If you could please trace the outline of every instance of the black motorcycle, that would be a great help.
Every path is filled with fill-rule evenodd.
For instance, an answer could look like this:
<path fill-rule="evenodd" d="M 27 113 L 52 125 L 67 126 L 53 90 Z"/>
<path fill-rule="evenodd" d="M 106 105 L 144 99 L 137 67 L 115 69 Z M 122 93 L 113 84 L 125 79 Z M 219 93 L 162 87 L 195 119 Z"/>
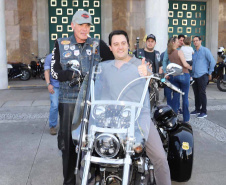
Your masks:
<path fill-rule="evenodd" d="M 8 62 L 7 66 L 8 70 L 8 79 L 12 79 L 19 78 L 21 80 L 25 81 L 30 79 L 31 77 L 31 73 L 29 69 L 28 70 L 28 65 L 23 63 L 16 63 Z"/>
<path fill-rule="evenodd" d="M 222 60 L 223 61 L 218 61 L 216 65 L 212 74 L 212 80 L 217 83 L 217 88 L 221 91 L 226 92 L 226 55 L 224 47 L 220 47 L 219 49 L 218 47 L 218 55 Z"/>
<path fill-rule="evenodd" d="M 36 78 L 37 77 L 41 78 L 41 79 L 45 80 L 44 71 L 44 69 L 45 57 L 39 58 L 39 57 L 34 55 L 34 53 L 32 53 L 33 57 L 37 60 L 35 62 L 34 60 L 30 62 L 29 67 L 29 68 L 31 71 L 32 77 Z"/>
<path fill-rule="evenodd" d="M 76 147 L 76 152 L 78 153 L 77 164 L 75 171 L 78 176 L 82 176 L 81 181 L 76 184 L 86 185 L 88 181 L 94 180 L 96 184 L 103 185 L 118 184 L 127 185 L 148 184 L 155 185 L 154 168 L 152 163 L 147 156 L 145 150 L 145 143 L 149 131 L 147 123 L 144 122 L 145 118 L 149 119 L 150 113 L 145 112 L 145 107 L 150 100 L 146 100 L 149 84 L 151 79 L 159 81 L 170 88 L 182 94 L 184 94 L 179 89 L 166 80 L 153 75 L 146 77 L 140 77 L 138 73 L 135 79 L 132 72 L 130 77 L 127 73 L 126 79 L 115 82 L 113 82 L 116 77 L 111 78 L 110 85 L 117 85 L 118 94 L 111 95 L 108 88 L 103 83 L 105 79 L 101 74 L 108 74 L 109 70 L 106 67 L 107 63 L 101 63 L 96 67 L 92 68 L 88 75 L 84 79 L 76 104 L 73 121 L 72 130 L 72 138 Z M 192 129 L 190 125 L 178 121 L 177 116 L 173 111 L 171 107 L 162 105 L 156 105 L 152 119 L 156 126 L 162 140 L 163 145 L 168 157 L 169 167 L 170 167 L 171 179 L 180 182 L 189 180 L 191 176 L 192 171 L 194 142 Z M 183 69 L 179 66 L 176 70 L 175 64 L 168 67 L 169 74 L 181 74 Z M 122 81 L 126 80 L 126 86 Z"/>

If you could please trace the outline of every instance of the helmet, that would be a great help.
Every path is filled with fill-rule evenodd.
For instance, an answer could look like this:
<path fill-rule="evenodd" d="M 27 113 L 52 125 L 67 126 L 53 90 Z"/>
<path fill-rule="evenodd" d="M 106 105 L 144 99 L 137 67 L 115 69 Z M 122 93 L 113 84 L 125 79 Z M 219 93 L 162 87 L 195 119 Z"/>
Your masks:
<path fill-rule="evenodd" d="M 218 53 L 217 53 L 219 57 L 223 58 L 224 60 L 225 56 L 224 54 L 225 50 L 224 47 L 219 47 L 218 49 Z"/>
<path fill-rule="evenodd" d="M 154 118 L 156 123 L 159 127 L 164 129 L 165 130 L 171 130 L 175 128 L 177 124 L 177 116 L 169 105 L 159 105 L 161 106 L 157 106 L 154 111 Z"/>

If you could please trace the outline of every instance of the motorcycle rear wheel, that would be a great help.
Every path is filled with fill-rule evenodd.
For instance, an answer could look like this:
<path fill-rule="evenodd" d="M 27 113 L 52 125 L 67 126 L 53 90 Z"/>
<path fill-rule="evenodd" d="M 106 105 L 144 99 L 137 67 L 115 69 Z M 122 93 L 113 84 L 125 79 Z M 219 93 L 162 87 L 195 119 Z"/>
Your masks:
<path fill-rule="evenodd" d="M 27 69 L 23 69 L 21 70 L 22 76 L 21 75 L 20 80 L 25 81 L 29 80 L 31 77 L 31 72 Z"/>
<path fill-rule="evenodd" d="M 217 81 L 217 87 L 220 91 L 225 92 L 226 92 L 226 84 L 223 80 L 222 78 L 218 78 Z"/>

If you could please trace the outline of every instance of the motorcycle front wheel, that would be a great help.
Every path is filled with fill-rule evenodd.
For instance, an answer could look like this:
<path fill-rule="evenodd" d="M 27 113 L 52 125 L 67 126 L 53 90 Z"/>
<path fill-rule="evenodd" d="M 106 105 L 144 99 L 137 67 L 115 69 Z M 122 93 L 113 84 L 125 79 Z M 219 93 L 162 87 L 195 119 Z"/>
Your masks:
<path fill-rule="evenodd" d="M 220 91 L 225 92 L 226 92 L 226 84 L 225 80 L 224 82 L 222 78 L 218 78 L 217 81 L 217 87 Z"/>
<path fill-rule="evenodd" d="M 20 80 L 25 81 L 29 80 L 31 77 L 31 72 L 27 69 L 23 69 L 21 70 L 22 76 L 21 75 Z"/>
<path fill-rule="evenodd" d="M 44 71 L 42 71 L 40 75 L 40 77 L 42 80 L 46 80 L 45 79 Z"/>

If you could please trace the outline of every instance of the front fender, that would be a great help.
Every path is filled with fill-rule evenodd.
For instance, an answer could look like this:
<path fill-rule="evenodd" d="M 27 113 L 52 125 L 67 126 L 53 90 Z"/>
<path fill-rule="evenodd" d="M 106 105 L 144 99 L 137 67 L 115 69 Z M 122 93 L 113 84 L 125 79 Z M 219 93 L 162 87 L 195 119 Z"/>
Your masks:
<path fill-rule="evenodd" d="M 168 155 L 168 161 L 170 169 L 171 177 L 172 180 L 180 182 L 188 181 L 190 178 L 192 173 L 193 159 L 194 147 L 194 143 L 192 127 L 188 124 L 179 122 L 178 126 L 173 130 L 169 132 L 168 131 L 169 136 Z"/>

